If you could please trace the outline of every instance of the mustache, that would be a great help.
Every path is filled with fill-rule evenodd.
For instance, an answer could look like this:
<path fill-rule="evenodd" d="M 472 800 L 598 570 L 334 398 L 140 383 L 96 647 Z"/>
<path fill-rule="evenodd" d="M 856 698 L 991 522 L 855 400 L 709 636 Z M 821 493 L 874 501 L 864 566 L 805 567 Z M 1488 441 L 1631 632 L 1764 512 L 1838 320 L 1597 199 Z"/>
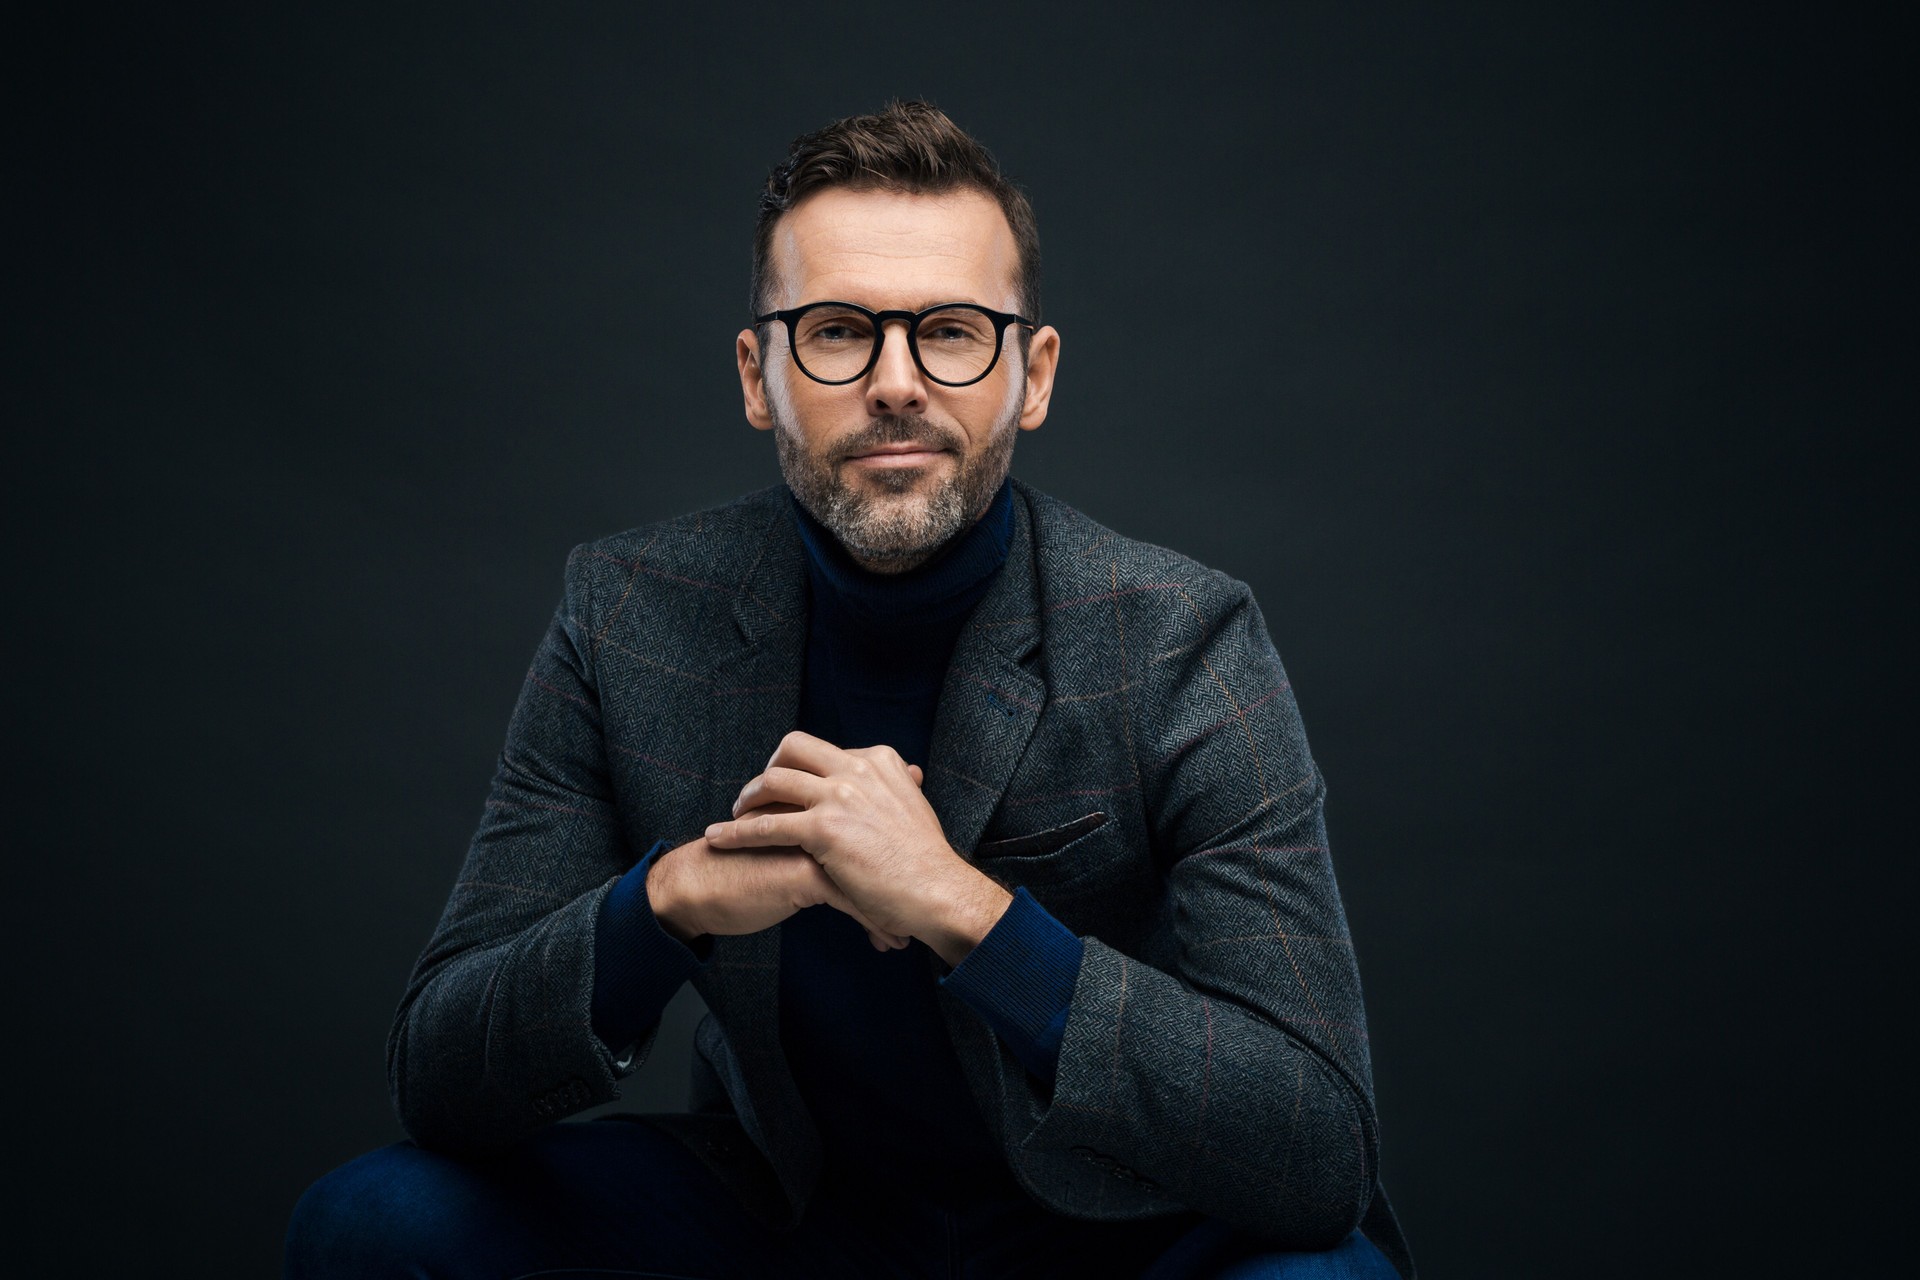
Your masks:
<path fill-rule="evenodd" d="M 867 427 L 842 442 L 835 450 L 837 458 L 844 459 L 888 445 L 912 444 L 931 449 L 941 449 L 958 452 L 958 442 L 951 433 L 926 418 L 915 416 L 886 415 L 874 419 Z"/>

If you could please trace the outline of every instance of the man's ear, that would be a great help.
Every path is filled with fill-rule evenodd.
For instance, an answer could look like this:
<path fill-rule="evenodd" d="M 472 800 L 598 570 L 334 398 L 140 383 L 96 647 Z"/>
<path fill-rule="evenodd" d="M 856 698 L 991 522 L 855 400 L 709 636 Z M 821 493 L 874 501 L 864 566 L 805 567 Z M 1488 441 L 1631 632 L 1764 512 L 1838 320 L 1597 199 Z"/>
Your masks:
<path fill-rule="evenodd" d="M 1018 424 L 1023 431 L 1037 429 L 1046 419 L 1060 353 L 1060 334 L 1051 326 L 1042 326 L 1031 338 L 1028 345 L 1025 396 Z"/>
<path fill-rule="evenodd" d="M 758 430 L 770 430 L 774 423 L 767 404 L 765 380 L 758 335 L 753 328 L 741 330 L 736 339 L 736 357 L 743 395 L 745 414 L 750 424 Z"/>

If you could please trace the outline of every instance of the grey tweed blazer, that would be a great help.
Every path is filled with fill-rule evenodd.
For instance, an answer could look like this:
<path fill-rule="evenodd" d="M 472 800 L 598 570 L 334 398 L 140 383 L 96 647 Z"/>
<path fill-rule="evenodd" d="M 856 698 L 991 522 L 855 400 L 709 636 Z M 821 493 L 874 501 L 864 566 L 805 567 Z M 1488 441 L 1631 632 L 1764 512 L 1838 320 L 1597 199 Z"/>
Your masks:
<path fill-rule="evenodd" d="M 945 1021 L 974 1097 L 1021 1187 L 1044 1206 L 1079 1218 L 1125 1220 L 1195 1209 L 1294 1247 L 1329 1247 L 1360 1224 L 1408 1275 L 1412 1268 L 1377 1181 L 1378 1141 L 1361 986 L 1323 824 L 1324 783 L 1311 757 L 1286 674 L 1247 586 L 1174 552 L 1127 538 L 1017 480 L 1009 557 L 960 634 L 939 701 L 924 788 L 953 848 L 1007 885 L 1023 885 L 1085 942 L 1050 1095 L 965 1002 L 941 990 Z M 401 999 L 387 1048 L 391 1090 L 402 1126 L 420 1146 L 477 1155 L 619 1094 L 616 1082 L 646 1061 L 657 1027 L 636 1046 L 604 1046 L 591 1029 L 595 920 L 602 897 L 658 836 L 689 841 L 720 816 L 796 723 L 805 638 L 804 553 L 782 484 L 725 505 L 581 544 L 568 555 L 563 598 L 528 673 L 464 868 Z M 778 929 L 712 940 L 711 960 L 692 981 L 711 1011 L 698 1028 L 690 1114 L 658 1117 L 769 1223 L 797 1222 L 821 1169 L 821 1144 L 778 1042 Z"/>

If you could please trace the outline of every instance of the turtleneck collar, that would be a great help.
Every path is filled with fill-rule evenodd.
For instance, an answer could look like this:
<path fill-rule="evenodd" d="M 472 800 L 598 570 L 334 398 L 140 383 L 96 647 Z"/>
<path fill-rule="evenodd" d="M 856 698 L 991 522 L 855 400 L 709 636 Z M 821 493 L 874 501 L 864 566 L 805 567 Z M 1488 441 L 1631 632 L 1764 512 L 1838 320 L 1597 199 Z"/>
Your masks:
<path fill-rule="evenodd" d="M 882 574 L 867 570 L 854 561 L 836 537 L 789 494 L 799 531 L 806 549 L 810 577 L 816 593 L 830 592 L 835 602 L 850 615 L 869 625 L 917 625 L 947 621 L 970 609 L 984 593 L 989 580 L 1005 561 L 1013 528 L 1012 490 L 1009 478 L 1002 483 L 984 514 L 971 527 L 954 537 L 923 564 L 899 574 Z"/>

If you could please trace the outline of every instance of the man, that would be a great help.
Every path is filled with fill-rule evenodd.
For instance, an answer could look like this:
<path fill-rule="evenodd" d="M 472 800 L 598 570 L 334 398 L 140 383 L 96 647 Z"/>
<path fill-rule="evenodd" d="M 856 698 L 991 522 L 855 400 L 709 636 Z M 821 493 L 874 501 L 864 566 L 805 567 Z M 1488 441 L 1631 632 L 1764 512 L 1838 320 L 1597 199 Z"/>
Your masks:
<path fill-rule="evenodd" d="M 752 323 L 735 341 L 747 419 L 772 434 L 785 483 L 718 508 L 581 545 L 568 558 L 564 599 L 529 673 L 467 863 L 401 1002 L 388 1050 L 395 1106 L 411 1139 L 342 1167 L 307 1192 L 288 1235 L 289 1274 L 785 1274 L 1148 1275 L 1387 1275 L 1412 1269 L 1377 1181 L 1377 1131 L 1357 970 L 1326 847 L 1321 782 L 1264 621 L 1245 586 L 1169 551 L 1128 540 L 1008 476 L 1015 435 L 1046 420 L 1060 353 L 1058 332 L 1039 323 L 1037 238 L 1030 207 L 975 141 L 926 104 L 906 103 L 802 137 L 768 182 L 755 243 Z M 686 980 L 705 997 L 690 1114 L 550 1124 L 605 1101 L 647 1059 L 664 1005 Z"/>

